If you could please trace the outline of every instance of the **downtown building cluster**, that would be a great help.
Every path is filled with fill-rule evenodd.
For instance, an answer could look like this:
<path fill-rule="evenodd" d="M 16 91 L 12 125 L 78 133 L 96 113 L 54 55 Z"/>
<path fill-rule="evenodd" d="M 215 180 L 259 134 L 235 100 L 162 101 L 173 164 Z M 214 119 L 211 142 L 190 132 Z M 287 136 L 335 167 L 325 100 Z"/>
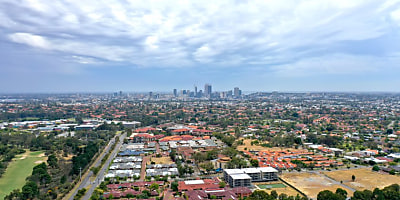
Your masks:
<path fill-rule="evenodd" d="M 188 90 L 183 89 L 183 90 L 178 91 L 178 89 L 173 89 L 173 97 L 178 98 L 197 98 L 218 99 L 237 99 L 242 98 L 242 90 L 239 89 L 239 87 L 235 87 L 233 90 L 223 91 L 213 92 L 212 85 L 210 84 L 205 84 L 204 86 L 204 90 L 199 90 L 197 86 L 194 86 L 194 91 Z"/>

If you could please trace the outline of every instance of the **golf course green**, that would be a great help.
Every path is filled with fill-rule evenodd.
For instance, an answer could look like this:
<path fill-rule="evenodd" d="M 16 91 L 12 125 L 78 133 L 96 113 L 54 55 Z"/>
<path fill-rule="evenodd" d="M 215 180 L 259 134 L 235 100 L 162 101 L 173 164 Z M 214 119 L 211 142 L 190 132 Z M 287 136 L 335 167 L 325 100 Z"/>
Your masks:
<path fill-rule="evenodd" d="M 43 152 L 41 151 L 31 152 L 28 150 L 23 154 L 18 155 L 9 164 L 6 171 L 0 179 L 0 199 L 4 199 L 5 196 L 15 189 L 21 189 L 24 184 L 25 184 L 26 180 L 25 180 L 32 172 L 33 167 L 37 165 L 42 161 L 45 161 L 45 157 L 42 156 Z"/>

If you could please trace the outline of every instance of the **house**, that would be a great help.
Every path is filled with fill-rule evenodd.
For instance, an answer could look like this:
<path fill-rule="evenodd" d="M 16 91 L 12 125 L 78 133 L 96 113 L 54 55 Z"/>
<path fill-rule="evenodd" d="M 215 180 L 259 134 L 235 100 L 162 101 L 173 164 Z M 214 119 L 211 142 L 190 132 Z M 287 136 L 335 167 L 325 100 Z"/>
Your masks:
<path fill-rule="evenodd" d="M 249 188 L 245 187 L 238 187 L 231 189 L 226 188 L 210 189 L 204 190 L 200 190 L 184 191 L 187 196 L 189 200 L 198 200 L 211 199 L 215 198 L 217 199 L 228 200 L 228 199 L 232 200 L 236 200 L 243 199 L 243 197 L 247 197 L 251 195 L 252 191 Z"/>
<path fill-rule="evenodd" d="M 178 190 L 179 192 L 186 191 L 199 190 L 218 189 L 219 187 L 219 182 L 220 182 L 217 178 L 212 179 L 197 180 L 179 181 L 178 184 Z"/>
<path fill-rule="evenodd" d="M 148 143 L 155 140 L 155 138 L 153 134 L 143 133 L 132 133 L 132 134 L 129 138 L 130 141 L 131 139 L 131 142 L 136 143 Z"/>

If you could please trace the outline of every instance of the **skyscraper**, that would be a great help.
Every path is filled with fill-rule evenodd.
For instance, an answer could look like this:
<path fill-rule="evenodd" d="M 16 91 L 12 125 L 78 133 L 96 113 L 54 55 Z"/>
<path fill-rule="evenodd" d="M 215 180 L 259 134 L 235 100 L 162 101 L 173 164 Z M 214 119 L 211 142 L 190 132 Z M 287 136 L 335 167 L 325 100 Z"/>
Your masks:
<path fill-rule="evenodd" d="M 236 97 L 236 98 L 240 96 L 239 92 L 240 94 L 240 91 L 239 87 L 235 87 L 234 90 L 234 97 Z"/>
<path fill-rule="evenodd" d="M 204 95 L 207 97 L 211 97 L 212 91 L 212 86 L 209 84 L 205 84 Z"/>
<path fill-rule="evenodd" d="M 173 93 L 174 97 L 177 97 L 177 89 L 173 89 Z"/>
<path fill-rule="evenodd" d="M 198 97 L 197 86 L 194 86 L 195 91 L 194 92 L 194 97 Z"/>

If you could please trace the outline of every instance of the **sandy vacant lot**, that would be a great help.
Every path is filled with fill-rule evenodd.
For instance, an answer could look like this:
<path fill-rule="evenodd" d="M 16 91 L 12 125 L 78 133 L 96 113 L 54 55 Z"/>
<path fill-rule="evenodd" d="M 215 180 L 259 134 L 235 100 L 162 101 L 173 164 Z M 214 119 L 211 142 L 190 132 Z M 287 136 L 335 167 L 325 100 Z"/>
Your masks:
<path fill-rule="evenodd" d="M 379 172 L 374 172 L 369 168 L 362 168 L 360 169 L 343 170 L 337 171 L 325 172 L 323 173 L 335 180 L 344 182 L 342 183 L 357 190 L 362 190 L 367 189 L 372 190 L 377 187 L 383 188 L 392 184 L 396 183 L 400 183 L 400 177 Z M 354 182 L 351 179 L 352 175 L 355 175 L 356 178 Z"/>
<path fill-rule="evenodd" d="M 170 157 L 161 157 L 159 158 L 155 157 L 151 157 L 149 161 L 148 160 L 147 164 L 151 164 L 151 161 L 155 162 L 155 164 L 172 164 L 174 163 L 171 159 Z"/>
<path fill-rule="evenodd" d="M 245 139 L 244 141 L 244 145 L 241 145 L 236 148 L 240 151 L 244 151 L 245 148 L 247 148 L 247 151 L 251 151 L 249 150 L 256 151 L 272 151 L 289 150 L 293 150 L 290 148 L 283 148 L 275 147 L 271 148 L 254 145 L 251 145 L 251 141 L 254 141 L 250 139 Z"/>
<path fill-rule="evenodd" d="M 349 195 L 353 195 L 351 191 L 345 188 L 344 188 L 325 177 L 325 176 L 317 174 L 304 172 L 300 173 L 294 172 L 296 173 L 287 173 L 280 175 L 281 178 L 289 183 L 304 193 L 310 198 L 316 198 L 319 192 L 323 190 L 330 190 L 334 192 L 335 192 L 337 188 L 341 188 L 347 191 Z"/>
<path fill-rule="evenodd" d="M 287 185 L 280 181 L 273 181 L 275 182 L 262 183 L 264 182 L 258 183 L 254 183 L 255 185 L 259 185 L 276 184 L 283 184 L 287 186 L 284 188 L 277 188 L 265 189 L 264 191 L 268 192 L 269 193 L 273 190 L 274 190 L 279 194 L 283 193 L 288 195 L 291 196 L 295 196 L 299 193 L 291 187 Z"/>

